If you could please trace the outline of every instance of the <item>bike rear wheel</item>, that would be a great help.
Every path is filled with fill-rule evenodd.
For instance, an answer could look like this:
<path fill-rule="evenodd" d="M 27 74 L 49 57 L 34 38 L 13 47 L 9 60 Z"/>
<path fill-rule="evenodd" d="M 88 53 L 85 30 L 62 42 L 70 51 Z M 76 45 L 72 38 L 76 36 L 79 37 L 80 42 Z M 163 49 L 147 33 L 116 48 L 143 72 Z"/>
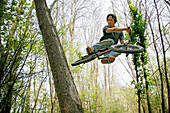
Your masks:
<path fill-rule="evenodd" d="M 117 44 L 119 45 L 115 45 L 111 46 L 111 50 L 116 52 L 123 53 L 139 53 L 143 52 L 144 48 L 140 46 L 136 45 L 126 44 Z"/>
<path fill-rule="evenodd" d="M 80 59 L 72 63 L 71 65 L 74 66 L 84 63 L 86 63 L 95 59 L 97 57 L 94 55 L 88 55 L 90 56 L 83 57 Z"/>

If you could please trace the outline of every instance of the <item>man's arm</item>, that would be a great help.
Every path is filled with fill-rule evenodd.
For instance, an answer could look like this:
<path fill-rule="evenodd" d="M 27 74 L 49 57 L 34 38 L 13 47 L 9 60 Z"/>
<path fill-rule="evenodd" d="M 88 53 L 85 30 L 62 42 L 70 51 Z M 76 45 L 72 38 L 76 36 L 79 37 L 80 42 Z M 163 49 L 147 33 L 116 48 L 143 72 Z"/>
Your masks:
<path fill-rule="evenodd" d="M 111 27 L 113 28 L 108 28 L 106 29 L 106 33 L 114 32 L 118 32 L 125 31 L 129 33 L 131 32 L 131 29 L 129 27 L 123 28 L 115 27 Z"/>

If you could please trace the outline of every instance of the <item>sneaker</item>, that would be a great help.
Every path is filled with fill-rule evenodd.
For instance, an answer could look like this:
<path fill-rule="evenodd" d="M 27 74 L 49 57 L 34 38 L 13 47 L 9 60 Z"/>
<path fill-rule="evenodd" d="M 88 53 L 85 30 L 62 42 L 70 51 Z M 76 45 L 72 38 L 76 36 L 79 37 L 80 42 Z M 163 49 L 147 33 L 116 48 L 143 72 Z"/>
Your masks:
<path fill-rule="evenodd" d="M 107 57 L 109 58 L 105 58 L 101 60 L 101 63 L 104 64 L 109 64 L 115 61 L 115 57 Z"/>
<path fill-rule="evenodd" d="M 95 53 L 94 50 L 94 48 L 88 46 L 86 49 L 87 54 L 90 55 L 94 53 Z"/>

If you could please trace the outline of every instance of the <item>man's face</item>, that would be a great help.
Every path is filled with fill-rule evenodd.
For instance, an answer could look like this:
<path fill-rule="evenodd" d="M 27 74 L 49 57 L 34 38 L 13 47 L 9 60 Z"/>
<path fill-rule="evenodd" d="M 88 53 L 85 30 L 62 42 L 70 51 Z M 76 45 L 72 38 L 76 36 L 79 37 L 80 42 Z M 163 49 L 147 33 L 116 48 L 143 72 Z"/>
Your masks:
<path fill-rule="evenodd" d="M 115 23 L 113 18 L 111 17 L 113 16 L 109 16 L 107 20 L 109 27 L 114 27 L 114 25 Z"/>

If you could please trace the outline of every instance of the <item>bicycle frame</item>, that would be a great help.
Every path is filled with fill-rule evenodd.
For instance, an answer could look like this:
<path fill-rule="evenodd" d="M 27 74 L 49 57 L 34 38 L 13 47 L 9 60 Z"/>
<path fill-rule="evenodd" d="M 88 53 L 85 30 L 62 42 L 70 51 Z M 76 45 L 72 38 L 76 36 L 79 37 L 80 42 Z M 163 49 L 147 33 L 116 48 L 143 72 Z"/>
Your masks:
<path fill-rule="evenodd" d="M 95 57 L 93 58 L 96 59 L 94 58 L 102 59 L 106 57 L 99 58 L 101 57 L 98 56 L 101 56 L 112 51 L 111 49 L 108 49 L 101 51 L 91 55 L 86 55 L 81 57 L 83 58 L 91 56 Z"/>

